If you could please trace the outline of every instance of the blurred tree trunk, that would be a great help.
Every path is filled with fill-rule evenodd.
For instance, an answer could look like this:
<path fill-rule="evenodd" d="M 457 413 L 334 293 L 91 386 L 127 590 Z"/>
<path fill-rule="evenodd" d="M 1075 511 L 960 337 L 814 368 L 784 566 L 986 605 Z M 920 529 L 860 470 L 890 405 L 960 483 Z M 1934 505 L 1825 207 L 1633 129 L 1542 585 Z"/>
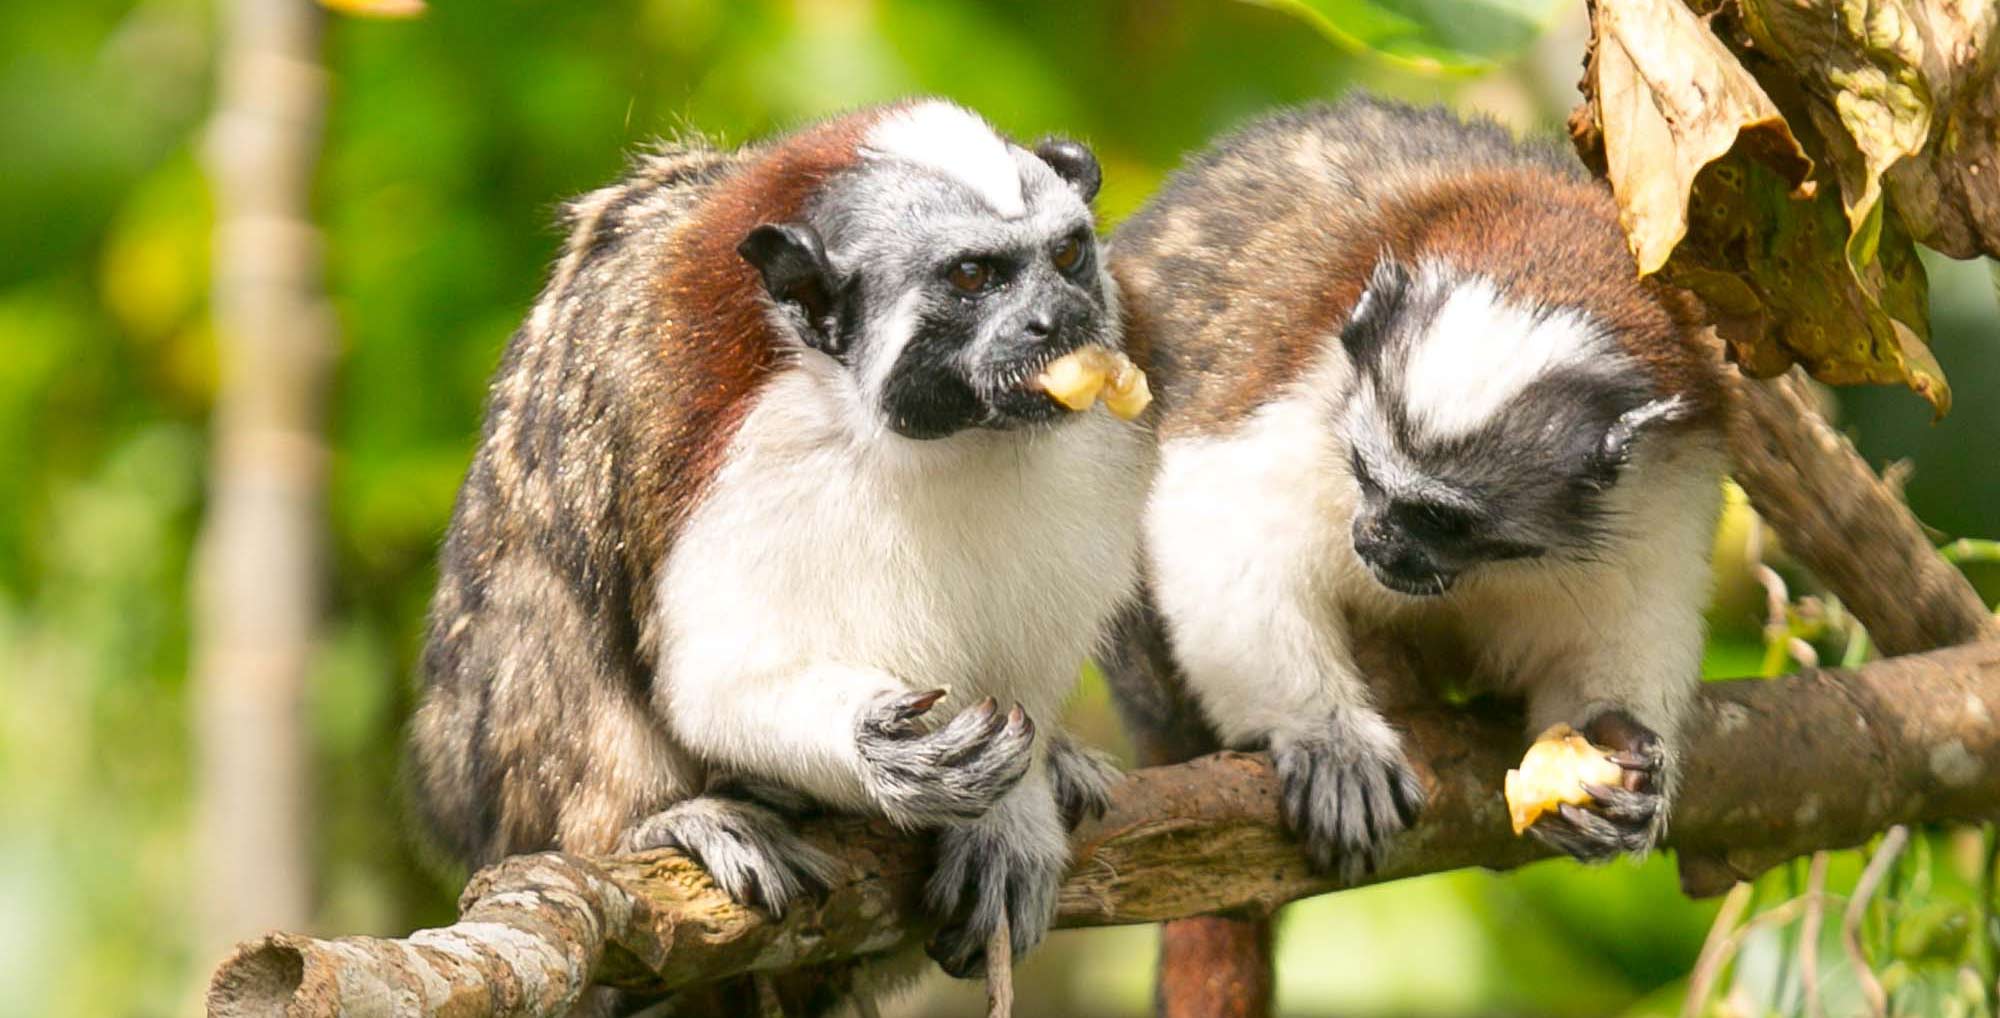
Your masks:
<path fill-rule="evenodd" d="M 320 616 L 326 450 L 321 433 L 335 329 L 321 289 L 321 240 L 309 216 L 327 86 L 319 55 L 322 13 L 310 0 L 225 0 L 217 76 L 217 108 L 205 143 L 216 208 L 213 299 L 221 372 L 212 422 L 208 500 L 195 561 L 192 642 L 198 802 L 195 896 L 201 957 L 212 957 L 240 938 L 274 927 L 298 928 L 310 915 L 306 742 L 301 701 Z"/>
<path fill-rule="evenodd" d="M 1198 916 L 1163 921 L 1156 976 L 1154 1008 L 1155 1018 L 1266 1018 L 1274 1013 L 1275 979 L 1273 920 L 1267 916 Z M 1113 699 L 1142 766 L 1153 767 L 1185 762 L 1220 750 L 1220 743 L 1203 719 L 1171 657 L 1148 600 L 1127 610 L 1113 625 L 1114 635 L 1100 652 L 1100 666 L 1115 694 Z"/>

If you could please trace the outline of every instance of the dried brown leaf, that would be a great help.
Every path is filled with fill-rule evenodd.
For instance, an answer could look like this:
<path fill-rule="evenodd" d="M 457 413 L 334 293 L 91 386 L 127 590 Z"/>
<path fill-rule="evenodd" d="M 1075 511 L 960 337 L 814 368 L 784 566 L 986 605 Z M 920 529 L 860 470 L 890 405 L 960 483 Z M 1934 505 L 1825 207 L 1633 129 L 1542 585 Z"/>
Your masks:
<path fill-rule="evenodd" d="M 1934 151 L 1931 106 L 1937 95 L 1923 67 L 1940 63 L 1930 51 L 1930 4 L 1991 5 L 1995 0 L 1741 0 L 1699 17 L 1677 0 L 1599 0 L 1593 7 L 1593 53 L 1584 83 L 1587 105 L 1571 120 L 1572 134 L 1588 162 L 1595 156 L 1614 188 L 1641 273 L 1656 271 L 1704 298 L 1739 364 L 1751 375 L 1772 376 L 1798 362 L 1824 382 L 1906 383 L 1945 413 L 1951 391 L 1927 345 L 1926 282 L 1909 233 L 1883 196 L 1884 172 L 1910 164 L 1912 153 Z M 1888 191 L 1899 209 L 1903 198 L 1891 174 Z"/>
<path fill-rule="evenodd" d="M 1805 106 L 1836 168 L 1851 229 L 1865 243 L 1885 189 L 1912 238 L 1953 256 L 2000 255 L 2000 73 L 2000 50 L 1994 46 L 2000 9 L 1990 0 L 1741 0 L 1743 28 L 1759 50 L 1795 78 L 1806 97 Z M 1872 253 L 1863 247 L 1852 252 L 1858 262 Z"/>
<path fill-rule="evenodd" d="M 1588 85 L 1595 98 L 1608 178 L 1619 201 L 1623 223 L 1642 275 L 1659 270 L 1687 230 L 1688 194 L 1697 174 L 1707 165 L 1742 146 L 1796 184 L 1806 181 L 1813 167 L 1775 104 L 1702 20 L 1677 0 L 1598 0 L 1593 9 L 1594 52 Z"/>

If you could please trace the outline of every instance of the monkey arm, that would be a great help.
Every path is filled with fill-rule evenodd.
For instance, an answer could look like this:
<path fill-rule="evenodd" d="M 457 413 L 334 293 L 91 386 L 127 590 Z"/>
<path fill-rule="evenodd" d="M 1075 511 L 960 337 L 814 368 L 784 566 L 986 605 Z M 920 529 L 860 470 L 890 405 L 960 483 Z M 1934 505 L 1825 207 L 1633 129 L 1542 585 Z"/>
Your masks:
<path fill-rule="evenodd" d="M 821 663 L 790 672 L 770 672 L 717 681 L 727 670 L 689 671 L 666 691 L 672 727 L 697 753 L 725 771 L 775 782 L 837 808 L 884 816 L 905 829 L 925 828 L 981 816 L 1021 780 L 1035 759 L 1035 726 L 1018 705 L 1003 711 L 991 697 L 931 726 L 926 716 L 945 696 L 945 689 L 913 692 L 881 670 Z"/>
<path fill-rule="evenodd" d="M 1353 656 L 1352 633 L 1332 592 L 1346 586 L 1317 571 L 1360 568 L 1348 546 L 1342 500 L 1352 497 L 1322 459 L 1321 427 L 1308 405 L 1280 406 L 1237 438 L 1166 449 L 1147 521 L 1155 597 L 1188 688 L 1226 745 L 1270 749 L 1280 778 L 1283 822 L 1302 839 L 1316 870 L 1339 868 L 1351 877 L 1378 866 L 1388 842 L 1422 809 L 1424 789 L 1406 758 L 1402 737 L 1378 712 Z"/>
<path fill-rule="evenodd" d="M 1311 571 L 1321 563 L 1351 561 L 1336 550 L 1345 533 L 1328 535 L 1321 504 L 1331 495 L 1320 490 L 1331 475 L 1316 463 L 1268 465 L 1266 447 L 1291 435 L 1291 426 L 1281 421 L 1253 425 L 1248 435 L 1219 442 L 1178 443 L 1166 446 L 1146 522 L 1153 596 L 1190 689 L 1224 743 L 1238 747 L 1264 745 L 1276 735 L 1305 736 L 1341 710 L 1371 710 L 1369 694 L 1353 659 L 1346 625 Z M 1267 427 L 1285 432 L 1274 436 L 1259 433 Z M 1291 443 L 1311 448 L 1310 440 Z"/>
<path fill-rule="evenodd" d="M 659 696 L 674 734 L 699 757 L 722 769 L 776 782 L 840 809 L 874 811 L 869 774 L 858 739 L 863 717 L 885 699 L 909 692 L 909 686 L 881 670 L 828 663 L 811 664 L 789 670 L 743 673 L 692 661 L 678 668 Z"/>

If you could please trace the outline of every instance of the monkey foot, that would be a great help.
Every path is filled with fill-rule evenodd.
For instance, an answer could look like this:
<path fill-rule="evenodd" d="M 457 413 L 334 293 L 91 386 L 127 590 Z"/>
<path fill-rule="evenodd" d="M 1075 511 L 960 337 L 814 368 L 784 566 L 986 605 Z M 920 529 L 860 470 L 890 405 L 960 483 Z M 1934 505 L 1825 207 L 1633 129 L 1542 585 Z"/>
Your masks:
<path fill-rule="evenodd" d="M 1066 828 L 1072 830 L 1085 819 L 1101 819 L 1110 808 L 1112 787 L 1125 777 L 1117 765 L 1105 754 L 1076 742 L 1066 733 L 1058 731 L 1047 739 L 1046 757 L 1051 781 Z"/>
<path fill-rule="evenodd" d="M 638 822 L 620 839 L 622 852 L 671 847 L 684 851 L 707 870 L 720 889 L 742 904 L 767 910 L 773 917 L 780 917 L 799 900 L 819 897 L 838 878 L 841 866 L 836 859 L 803 840 L 784 816 L 761 804 L 718 795 L 704 795 L 688 799 Z"/>
<path fill-rule="evenodd" d="M 1058 828 L 1009 814 L 1011 800 L 988 816 L 972 823 L 946 827 L 939 836 L 938 864 L 926 887 L 926 904 L 944 923 L 926 943 L 926 951 L 948 975 L 969 979 L 985 971 L 987 947 L 1004 916 L 1007 922 L 1012 953 L 1017 958 L 1038 945 L 1054 921 L 1057 897 L 1068 859 L 1068 843 Z"/>
<path fill-rule="evenodd" d="M 1424 787 L 1406 758 L 1398 735 L 1373 711 L 1350 709 L 1336 712 L 1323 731 L 1307 737 L 1273 740 L 1272 753 L 1281 788 L 1281 816 L 1287 827 L 1303 839 L 1310 863 L 1317 872 L 1337 871 L 1349 884 L 1380 868 L 1392 837 L 1414 823 L 1426 803 Z"/>

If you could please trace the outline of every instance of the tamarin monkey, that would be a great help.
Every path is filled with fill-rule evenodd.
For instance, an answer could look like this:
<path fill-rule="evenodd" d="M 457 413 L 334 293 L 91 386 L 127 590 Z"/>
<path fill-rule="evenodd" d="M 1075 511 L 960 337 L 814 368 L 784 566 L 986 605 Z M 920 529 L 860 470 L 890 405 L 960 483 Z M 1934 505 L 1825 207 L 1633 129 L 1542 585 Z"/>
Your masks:
<path fill-rule="evenodd" d="M 1088 148 L 1060 139 L 1025 148 L 952 103 L 928 99 L 863 110 L 730 152 L 685 142 L 640 159 L 625 180 L 571 204 L 569 244 L 493 380 L 485 427 L 444 545 L 411 741 L 414 796 L 440 842 L 469 865 L 548 847 L 589 854 L 674 845 L 699 861 L 729 894 L 778 914 L 836 876 L 836 863 L 795 834 L 787 811 L 801 804 L 878 815 L 905 829 L 937 832 L 939 859 L 927 900 L 945 924 L 930 950 L 949 972 L 974 971 L 1004 910 L 1017 953 L 1045 936 L 1068 855 L 1065 821 L 1105 804 L 1108 765 L 1063 737 L 1053 722 L 1104 622 L 1137 583 L 1137 522 L 1153 457 L 1146 427 L 1058 404 L 1036 381 L 1045 365 L 1085 347 L 1120 349 L 1120 313 L 1092 226 L 1100 169 Z"/>
<path fill-rule="evenodd" d="M 1354 635 L 1370 629 L 1463 647 L 1501 689 L 1525 695 L 1531 732 L 1567 723 L 1613 754 L 1624 779 L 1535 822 L 1533 835 L 1585 861 L 1649 849 L 1662 838 L 1677 782 L 1681 723 L 1697 690 L 1711 546 L 1726 461 L 1722 435 L 1724 366 L 1690 300 L 1637 274 L 1611 196 L 1565 150 L 1516 141 L 1495 124 L 1363 98 L 1269 115 L 1193 157 L 1111 241 L 1111 265 L 1127 305 L 1129 343 L 1151 349 L 1161 461 L 1143 523 L 1149 603 L 1123 617 L 1122 684 L 1150 651 L 1184 686 L 1223 745 L 1270 750 L 1282 783 L 1282 812 L 1317 866 L 1355 876 L 1377 865 L 1387 842 L 1421 812 L 1426 794 L 1354 661 Z"/>

